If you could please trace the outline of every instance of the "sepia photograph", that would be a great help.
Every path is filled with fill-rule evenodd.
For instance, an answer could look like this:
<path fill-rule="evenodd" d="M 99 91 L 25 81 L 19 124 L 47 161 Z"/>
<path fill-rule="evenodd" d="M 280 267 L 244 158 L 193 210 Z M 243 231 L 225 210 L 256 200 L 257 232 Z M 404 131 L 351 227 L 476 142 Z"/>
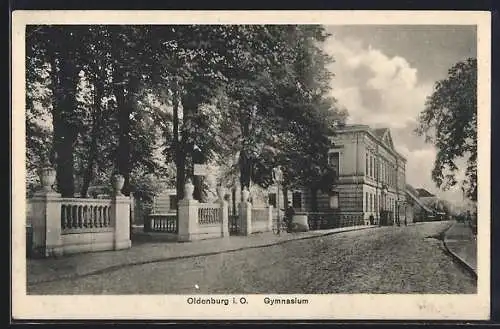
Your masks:
<path fill-rule="evenodd" d="M 354 318 L 488 318 L 489 314 L 489 68 L 489 14 L 429 13 L 429 19 L 412 19 L 412 15 L 374 15 L 363 21 L 363 15 L 325 12 L 313 20 L 307 15 L 274 13 L 276 21 L 250 13 L 246 21 L 240 12 L 197 14 L 198 20 L 175 14 L 111 15 L 91 11 L 48 15 L 37 11 L 14 16 L 13 47 L 14 102 L 13 121 L 23 125 L 14 136 L 16 198 L 12 209 L 20 209 L 13 218 L 13 272 L 25 305 L 36 317 L 91 316 L 90 310 L 118 315 L 120 303 L 133 310 L 127 316 L 212 318 L 217 317 L 260 318 Z M 142 297 L 156 307 L 137 306 Z M 84 311 L 77 303 L 93 304 Z"/>

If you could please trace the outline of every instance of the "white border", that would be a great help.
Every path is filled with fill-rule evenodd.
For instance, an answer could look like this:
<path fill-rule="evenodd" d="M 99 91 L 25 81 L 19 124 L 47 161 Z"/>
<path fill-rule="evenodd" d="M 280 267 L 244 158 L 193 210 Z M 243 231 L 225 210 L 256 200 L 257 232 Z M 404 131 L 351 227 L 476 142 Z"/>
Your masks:
<path fill-rule="evenodd" d="M 337 319 L 486 320 L 490 315 L 490 98 L 490 39 L 490 12 L 368 11 L 139 11 L 15 11 L 12 17 L 12 105 L 12 162 L 13 235 L 12 286 L 13 292 L 12 309 L 14 318 L 45 319 L 304 319 Z M 343 295 L 293 295 L 308 297 L 309 305 L 273 306 L 263 304 L 264 295 L 247 295 L 248 306 L 236 305 L 228 307 L 187 305 L 186 296 L 176 295 L 136 296 L 132 295 L 112 296 L 26 296 L 25 228 L 25 125 L 24 120 L 25 98 L 25 47 L 25 24 L 57 24 L 252 24 L 256 23 L 281 24 L 285 23 L 340 25 L 373 24 L 434 25 L 477 25 L 478 41 L 478 141 L 478 220 L 478 293 L 474 295 L 406 295 L 400 294 L 378 295 L 363 294 Z"/>

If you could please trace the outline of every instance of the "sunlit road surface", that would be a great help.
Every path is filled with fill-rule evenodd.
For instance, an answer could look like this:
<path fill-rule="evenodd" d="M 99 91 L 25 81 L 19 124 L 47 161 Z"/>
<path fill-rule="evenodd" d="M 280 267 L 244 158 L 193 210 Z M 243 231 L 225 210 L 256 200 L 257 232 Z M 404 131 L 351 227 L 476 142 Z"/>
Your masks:
<path fill-rule="evenodd" d="M 224 253 L 216 255 L 194 257 L 126 267 L 105 273 L 64 280 L 34 284 L 28 287 L 29 294 L 184 294 L 289 293 L 317 294 L 325 293 L 476 293 L 476 280 L 445 252 L 440 241 L 435 237 L 449 226 L 449 222 L 436 222 L 403 227 L 384 227 L 336 234 L 304 240 L 297 240 L 274 246 Z"/>

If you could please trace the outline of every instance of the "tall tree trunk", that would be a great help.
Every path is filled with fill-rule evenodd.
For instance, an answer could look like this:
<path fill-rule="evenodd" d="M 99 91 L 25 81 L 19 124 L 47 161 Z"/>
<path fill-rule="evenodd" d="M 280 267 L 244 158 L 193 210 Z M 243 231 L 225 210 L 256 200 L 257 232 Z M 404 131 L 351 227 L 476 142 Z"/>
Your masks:
<path fill-rule="evenodd" d="M 54 158 L 56 166 L 56 179 L 59 190 L 63 197 L 73 197 L 75 192 L 74 171 L 74 147 L 78 134 L 76 124 L 72 115 L 76 107 L 76 91 L 78 79 L 77 71 L 73 61 L 66 58 L 61 58 L 59 62 L 55 62 L 55 56 L 52 65 L 54 69 L 52 77 L 54 98 L 53 111 L 53 136 Z"/>
<path fill-rule="evenodd" d="M 286 209 L 288 206 L 288 189 L 286 185 L 283 185 L 283 198 L 284 204 L 283 202 L 284 207 L 282 208 Z"/>
<path fill-rule="evenodd" d="M 192 177 L 192 182 L 195 186 L 195 189 L 200 188 L 194 178 L 193 171 L 193 147 L 192 138 L 190 128 L 192 125 L 192 117 L 197 110 L 198 104 L 195 97 L 187 91 L 187 92 L 183 94 L 181 102 L 183 107 L 183 126 L 181 131 L 180 154 L 179 165 L 183 167 L 178 172 L 183 183 L 182 186 L 182 190 L 185 181 L 188 177 Z"/>
<path fill-rule="evenodd" d="M 313 212 L 317 212 L 318 210 L 318 204 L 317 199 L 318 189 L 314 188 L 312 188 L 310 189 L 311 195 L 311 208 Z"/>
<path fill-rule="evenodd" d="M 66 122 L 60 118 L 54 118 L 54 144 L 56 168 L 56 180 L 59 191 L 63 197 L 73 197 L 75 192 L 74 171 L 74 160 L 73 156 L 74 148 L 74 142 L 76 139 L 77 134 L 73 132 Z"/>
<path fill-rule="evenodd" d="M 176 173 L 176 193 L 178 201 L 184 199 L 184 181 L 185 169 L 184 171 L 185 164 L 184 157 L 181 152 L 179 137 L 179 93 L 178 86 L 176 84 L 173 91 L 173 100 L 172 98 L 173 106 L 173 146 L 175 159 Z"/>
<path fill-rule="evenodd" d="M 252 160 L 248 153 L 248 149 L 245 149 L 245 145 L 247 140 L 250 136 L 251 126 L 251 122 L 250 117 L 246 115 L 242 115 L 240 119 L 240 125 L 242 133 L 243 143 L 243 148 L 240 152 L 239 164 L 240 168 L 240 183 L 242 192 L 245 187 L 249 189 L 252 176 L 252 167 L 253 165 Z"/>
<path fill-rule="evenodd" d="M 240 182 L 242 192 L 245 187 L 249 189 L 250 188 L 251 174 L 252 162 L 245 151 L 244 150 L 240 152 L 239 164 L 240 166 Z"/>
<path fill-rule="evenodd" d="M 119 86 L 115 88 L 118 110 L 117 117 L 118 115 L 119 135 L 118 142 L 117 165 L 118 172 L 124 177 L 124 185 L 122 191 L 124 195 L 129 196 L 130 190 L 131 155 L 132 147 L 130 136 L 131 129 L 130 116 L 134 111 L 136 98 L 139 86 L 139 78 L 132 76 L 127 85 L 127 94 L 125 94 L 123 87 Z M 120 82 L 124 80 L 116 80 Z"/>
<path fill-rule="evenodd" d="M 93 177 L 94 166 L 97 158 L 98 148 L 97 138 L 96 137 L 92 137 L 92 139 L 89 151 L 89 157 L 87 165 L 85 169 L 83 177 L 83 181 L 80 193 L 81 197 L 83 198 L 87 197 L 88 190 Z"/>
<path fill-rule="evenodd" d="M 86 168 L 85 169 L 83 177 L 83 181 L 80 194 L 82 198 L 87 197 L 88 189 L 93 178 L 94 168 L 98 155 L 98 140 L 99 130 L 101 129 L 102 125 L 101 101 L 104 90 L 104 85 L 98 80 L 100 79 L 95 79 L 94 84 L 96 92 L 94 96 L 93 113 L 93 120 L 91 134 L 91 142 L 89 150 L 89 156 Z"/>

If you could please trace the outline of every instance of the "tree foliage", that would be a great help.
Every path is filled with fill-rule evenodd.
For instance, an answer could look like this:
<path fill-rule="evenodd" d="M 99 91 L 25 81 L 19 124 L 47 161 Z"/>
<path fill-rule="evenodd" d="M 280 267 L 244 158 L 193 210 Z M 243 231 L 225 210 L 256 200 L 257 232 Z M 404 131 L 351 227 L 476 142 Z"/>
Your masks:
<path fill-rule="evenodd" d="M 437 147 L 437 153 L 431 177 L 438 186 L 446 189 L 458 183 L 457 175 L 459 171 L 457 160 L 466 159 L 465 177 L 461 185 L 468 198 L 477 201 L 477 59 L 470 58 L 456 64 L 449 70 L 447 78 L 436 83 L 432 94 L 427 99 L 425 109 L 420 113 L 417 133 L 426 137 L 426 141 L 431 142 Z"/>
<path fill-rule="evenodd" d="M 344 120 L 346 115 L 329 96 L 331 74 L 326 67 L 333 60 L 323 52 L 321 44 L 329 37 L 321 26 L 272 25 L 86 26 L 32 26 L 27 31 L 27 120 L 28 166 L 31 171 L 50 158 L 57 169 L 57 186 L 64 195 L 72 196 L 77 189 L 85 197 L 91 184 L 104 184 L 113 171 L 117 171 L 125 177 L 124 193 L 135 190 L 145 193 L 144 188 L 153 184 L 142 184 L 140 177 L 158 177 L 172 174 L 172 163 L 176 168 L 176 182 L 178 193 L 182 198 L 184 179 L 193 176 L 193 163 L 197 161 L 227 163 L 227 159 L 238 159 L 236 164 L 242 186 L 249 186 L 250 181 L 265 187 L 272 183 L 272 168 L 279 165 L 284 167 L 288 185 L 301 183 L 315 190 L 324 190 L 330 186 L 332 174 L 326 157 L 335 124 Z M 196 181 L 195 193 L 200 196 L 203 182 Z M 43 112 L 48 112 L 50 119 L 40 119 Z"/>

